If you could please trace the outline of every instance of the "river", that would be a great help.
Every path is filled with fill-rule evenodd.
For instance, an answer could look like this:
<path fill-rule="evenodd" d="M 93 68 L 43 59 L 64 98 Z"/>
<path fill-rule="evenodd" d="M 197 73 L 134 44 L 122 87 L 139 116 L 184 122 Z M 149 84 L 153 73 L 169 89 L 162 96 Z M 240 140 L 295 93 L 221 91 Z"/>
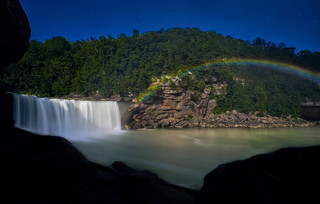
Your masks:
<path fill-rule="evenodd" d="M 29 131 L 44 135 L 61 135 L 70 141 L 91 161 L 105 165 L 110 165 L 115 161 L 121 161 L 136 169 L 142 170 L 146 169 L 156 173 L 162 178 L 171 183 L 196 189 L 202 186 L 204 176 L 218 166 L 218 165 L 287 147 L 298 147 L 316 145 L 320 145 L 320 128 L 282 128 L 270 129 L 208 128 L 164 129 L 140 130 L 121 130 L 121 110 L 116 102 L 80 101 L 56 99 L 40 98 L 33 96 L 14 94 L 14 114 L 15 126 Z"/>
<path fill-rule="evenodd" d="M 84 140 L 74 140 L 74 136 L 70 139 L 74 146 L 80 150 L 90 161 L 105 165 L 110 165 L 115 161 L 121 161 L 127 164 L 131 167 L 141 170 L 147 169 L 157 174 L 162 178 L 171 183 L 196 189 L 200 189 L 203 183 L 203 179 L 206 174 L 221 164 L 247 158 L 258 154 L 271 152 L 278 149 L 288 147 L 300 147 L 320 144 L 320 128 L 317 127 L 313 128 L 288 128 L 266 129 L 209 128 L 207 129 L 196 128 L 192 129 L 163 129 L 110 131 L 104 134 L 96 135 L 90 139 Z"/>

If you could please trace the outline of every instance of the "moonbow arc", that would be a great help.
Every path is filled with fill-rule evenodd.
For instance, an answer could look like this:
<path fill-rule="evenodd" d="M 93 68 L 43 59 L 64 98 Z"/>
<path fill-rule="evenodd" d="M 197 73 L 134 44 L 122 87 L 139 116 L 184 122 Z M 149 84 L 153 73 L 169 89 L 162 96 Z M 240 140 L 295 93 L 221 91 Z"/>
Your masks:
<path fill-rule="evenodd" d="M 320 85 L 320 72 L 313 72 L 307 69 L 294 65 L 286 63 L 268 60 L 246 59 L 233 58 L 231 59 L 224 59 L 211 61 L 204 63 L 191 66 L 184 67 L 166 77 L 163 77 L 149 86 L 147 90 L 141 94 L 138 98 L 138 102 L 142 101 L 146 98 L 159 87 L 159 85 L 169 78 L 182 73 L 190 71 L 194 71 L 204 69 L 204 68 L 215 67 L 223 65 L 229 65 L 252 66 L 260 66 L 281 71 L 286 73 L 290 73 L 310 80 L 314 81 Z"/>

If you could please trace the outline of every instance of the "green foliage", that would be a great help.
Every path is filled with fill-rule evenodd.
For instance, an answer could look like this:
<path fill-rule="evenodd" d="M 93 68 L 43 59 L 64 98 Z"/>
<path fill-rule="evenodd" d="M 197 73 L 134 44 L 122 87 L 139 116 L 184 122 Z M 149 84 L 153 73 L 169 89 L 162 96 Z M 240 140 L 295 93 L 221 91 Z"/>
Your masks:
<path fill-rule="evenodd" d="M 209 96 L 210 99 L 212 99 L 216 98 L 215 94 L 216 88 L 213 86 L 211 89 Z"/>
<path fill-rule="evenodd" d="M 191 92 L 189 95 L 190 99 L 190 101 L 197 102 L 200 98 L 201 93 L 198 91 L 193 91 L 195 92 Z"/>
<path fill-rule="evenodd" d="M 169 82 L 169 86 L 170 86 L 172 90 L 177 90 L 178 88 L 178 87 L 170 78 Z"/>
<path fill-rule="evenodd" d="M 303 101 L 307 98 L 317 102 L 320 98 L 320 89 L 319 85 L 305 79 L 300 78 L 294 75 L 286 74 L 281 72 L 254 66 L 233 66 L 231 69 L 219 67 L 219 74 L 224 76 L 225 81 L 228 85 L 225 95 L 217 96 L 216 98 L 218 106 L 212 111 L 217 114 L 220 113 L 233 110 L 237 110 L 246 113 L 259 111 L 258 117 L 267 114 L 275 116 L 280 116 L 284 117 L 290 115 L 294 117 L 300 116 L 299 109 Z M 236 76 L 245 79 L 245 84 L 243 85 L 233 79 Z"/>
<path fill-rule="evenodd" d="M 89 96 L 98 93 L 107 97 L 115 94 L 126 95 L 130 92 L 137 96 L 145 91 L 154 79 L 160 78 L 164 75 L 170 75 L 180 69 L 212 60 L 235 57 L 242 58 L 268 59 L 296 64 L 314 71 L 320 71 L 320 52 L 301 51 L 295 54 L 295 48 L 285 46 L 282 42 L 278 45 L 271 42 L 267 42 L 262 38 L 257 38 L 251 43 L 218 34 L 213 31 L 204 32 L 196 28 L 174 28 L 167 30 L 162 29 L 156 32 L 148 32 L 140 34 L 138 30 L 133 30 L 131 38 L 122 33 L 115 38 L 111 36 L 95 38 L 73 42 L 68 42 L 64 37 L 55 37 L 44 42 L 31 41 L 28 51 L 18 63 L 13 63 L 1 72 L 1 80 L 13 85 L 20 93 L 33 94 L 40 96 L 61 96 L 73 93 Z M 209 95 L 211 99 L 216 98 L 218 105 L 213 112 L 217 113 L 235 109 L 245 112 L 259 111 L 260 115 L 267 114 L 282 116 L 289 115 L 298 116 L 300 103 L 307 98 L 314 100 L 320 100 L 319 87 L 311 82 L 295 78 L 291 76 L 280 75 L 274 71 L 269 71 L 262 68 L 246 67 L 237 68 L 229 65 L 222 65 L 213 70 L 205 68 L 191 73 L 183 73 L 177 87 L 173 83 L 169 84 L 174 88 L 181 88 L 193 93 L 190 97 L 192 101 L 197 102 L 204 88 L 209 84 L 213 76 L 227 83 L 226 95 L 222 96 Z M 234 80 L 235 77 L 245 78 L 247 82 L 243 85 Z M 155 98 L 159 97 L 160 90 L 154 90 L 150 97 Z"/>
<path fill-rule="evenodd" d="M 198 75 L 188 74 L 184 74 L 181 76 L 181 80 L 179 82 L 179 87 L 184 89 L 185 90 L 190 90 L 198 92 L 200 91 L 202 92 L 206 85 L 207 84 L 203 81 L 203 77 L 197 76 Z"/>
<path fill-rule="evenodd" d="M 157 86 L 154 89 L 150 90 L 150 91 L 146 97 L 144 98 L 144 102 L 147 103 L 153 103 L 161 98 L 161 96 L 163 93 L 161 87 Z"/>

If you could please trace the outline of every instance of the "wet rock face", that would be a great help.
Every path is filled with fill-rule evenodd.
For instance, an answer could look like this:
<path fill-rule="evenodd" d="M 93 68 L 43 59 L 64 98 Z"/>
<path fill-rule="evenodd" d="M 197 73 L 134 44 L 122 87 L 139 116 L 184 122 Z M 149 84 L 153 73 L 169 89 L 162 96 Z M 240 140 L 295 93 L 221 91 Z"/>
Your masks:
<path fill-rule="evenodd" d="M 4 68 L 4 67 L 9 65 L 10 63 L 18 61 L 23 55 L 27 49 L 29 44 L 30 34 L 30 28 L 29 23 L 27 17 L 20 4 L 18 0 L 1 0 L 0 3 L 0 54 L 1 58 L 0 63 L 0 69 Z"/>

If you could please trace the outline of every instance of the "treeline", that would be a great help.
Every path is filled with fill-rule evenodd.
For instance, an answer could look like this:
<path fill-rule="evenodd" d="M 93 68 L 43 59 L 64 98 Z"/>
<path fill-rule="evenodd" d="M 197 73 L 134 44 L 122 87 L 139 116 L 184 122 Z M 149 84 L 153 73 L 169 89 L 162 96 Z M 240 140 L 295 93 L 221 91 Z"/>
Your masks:
<path fill-rule="evenodd" d="M 270 42 L 266 43 L 264 39 L 258 38 L 251 42 L 235 39 L 229 36 L 225 37 L 212 31 L 204 32 L 196 28 L 188 29 L 173 28 L 168 30 L 162 30 L 140 34 L 138 30 L 134 30 L 132 36 L 120 35 L 115 38 L 111 36 L 106 37 L 102 36 L 98 39 L 93 38 L 69 43 L 64 37 L 55 37 L 44 42 L 31 41 L 28 51 L 20 61 L 11 65 L 1 73 L 2 80 L 15 86 L 18 92 L 32 94 L 40 96 L 60 96 L 72 93 L 82 94 L 86 96 L 97 93 L 107 97 L 114 94 L 125 95 L 129 93 L 138 94 L 148 88 L 152 78 L 171 73 L 185 66 L 197 64 L 216 59 L 236 57 L 241 58 L 264 58 L 297 64 L 310 69 L 320 71 L 320 53 L 305 50 L 295 54 L 295 48 L 287 47 L 281 42 L 278 46 Z"/>
<path fill-rule="evenodd" d="M 54 37 L 42 43 L 34 40 L 30 42 L 29 49 L 21 60 L 8 66 L 1 74 L 1 80 L 13 85 L 21 93 L 39 95 L 37 96 L 57 97 L 74 93 L 89 96 L 97 93 L 106 97 L 116 94 L 124 96 L 130 93 L 137 95 L 145 90 L 151 84 L 152 80 L 161 76 L 172 73 L 184 67 L 203 63 L 208 61 L 226 58 L 237 58 L 268 59 L 295 64 L 314 71 L 320 71 L 320 52 L 301 51 L 295 54 L 295 48 L 285 46 L 282 42 L 278 45 L 258 37 L 251 42 L 235 39 L 229 36 L 225 37 L 212 31 L 205 32 L 195 28 L 189 29 L 175 28 L 140 34 L 138 30 L 133 30 L 132 36 L 120 35 L 115 38 L 111 36 L 102 36 L 97 39 L 93 38 L 69 43 L 64 37 Z M 254 109 L 275 115 L 285 113 L 298 113 L 291 109 L 287 111 L 279 111 L 268 109 L 268 105 L 281 103 L 274 98 L 283 97 L 281 100 L 286 100 L 287 95 L 282 95 L 283 89 L 281 79 L 270 77 L 266 80 L 267 74 L 263 70 L 256 75 L 252 72 L 244 71 L 251 68 L 243 68 L 242 71 L 232 71 L 228 74 L 220 74 L 222 78 L 230 84 L 227 96 L 223 98 L 218 98 L 219 106 L 218 112 L 237 108 L 247 112 Z M 297 100 L 294 94 L 298 95 L 299 103 L 311 94 L 304 95 L 288 82 L 286 92 L 292 94 L 291 99 Z M 234 74 L 249 79 L 244 87 L 240 86 L 232 80 Z M 277 87 L 264 85 L 267 83 L 278 84 Z M 251 97 L 250 93 L 255 93 L 256 98 Z M 277 91 L 282 93 L 276 97 Z M 252 75 L 242 76 L 245 73 Z M 297 110 L 297 101 L 294 106 Z M 269 94 L 268 90 L 272 90 Z M 247 96 L 250 96 L 248 101 Z"/>

